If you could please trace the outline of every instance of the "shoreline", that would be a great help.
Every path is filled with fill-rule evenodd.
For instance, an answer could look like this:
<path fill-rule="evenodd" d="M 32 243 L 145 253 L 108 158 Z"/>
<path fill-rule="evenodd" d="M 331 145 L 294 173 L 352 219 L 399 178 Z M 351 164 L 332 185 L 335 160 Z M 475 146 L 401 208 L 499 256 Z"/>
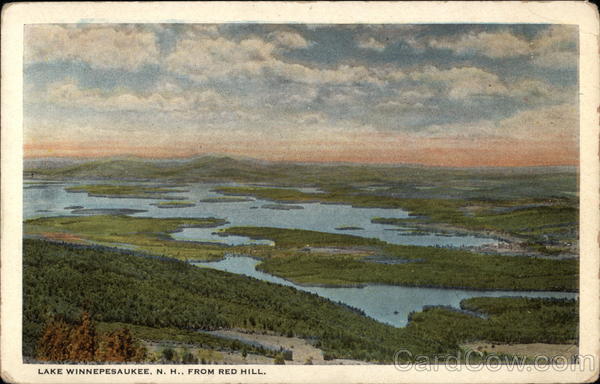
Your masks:
<path fill-rule="evenodd" d="M 422 285 L 400 284 L 378 283 L 352 283 L 346 284 L 316 283 L 307 284 L 298 282 L 284 277 L 273 274 L 259 268 L 261 263 L 259 263 L 255 266 L 255 270 L 286 281 L 298 286 L 307 288 L 309 287 L 332 288 L 365 288 L 369 286 L 388 286 L 414 288 L 425 288 L 449 290 L 462 290 L 484 292 L 559 292 L 579 295 L 579 290 L 575 291 L 561 290 L 532 290 L 518 291 L 513 289 L 493 288 L 476 288 L 461 286 Z M 225 253 L 221 259 L 208 261 L 194 261 L 190 260 L 189 262 L 206 263 L 216 263 L 222 261 L 228 257 L 243 257 L 250 258 L 254 260 L 262 262 L 265 259 L 259 257 L 240 253 Z M 228 272 L 238 274 L 240 273 Z"/>

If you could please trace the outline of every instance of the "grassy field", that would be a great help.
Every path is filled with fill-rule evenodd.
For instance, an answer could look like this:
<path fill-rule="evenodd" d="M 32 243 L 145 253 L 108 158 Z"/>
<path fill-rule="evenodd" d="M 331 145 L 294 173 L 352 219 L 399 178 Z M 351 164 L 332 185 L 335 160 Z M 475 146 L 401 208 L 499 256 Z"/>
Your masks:
<path fill-rule="evenodd" d="M 41 236 L 48 238 L 74 242 L 92 242 L 97 244 L 128 248 L 132 247 L 137 250 L 146 252 L 150 254 L 186 260 L 214 260 L 222 257 L 224 248 L 217 245 L 201 244 L 185 241 L 177 241 L 171 238 L 168 234 L 187 227 L 217 227 L 226 223 L 225 220 L 213 218 L 196 219 L 184 218 L 153 218 L 107 215 L 51 217 L 33 219 L 25 221 L 24 230 L 26 234 Z"/>
<path fill-rule="evenodd" d="M 298 248 L 308 246 L 316 247 L 323 246 L 328 246 L 332 247 L 339 246 L 343 247 L 364 246 L 382 246 L 388 243 L 376 239 L 344 234 L 338 234 L 297 229 L 293 229 L 262 227 L 230 227 L 224 228 L 221 232 L 227 234 L 245 236 L 254 239 L 266 239 L 274 241 L 278 247 L 285 248 Z"/>
<path fill-rule="evenodd" d="M 59 244 L 36 240 L 25 240 L 23 256 L 24 273 L 23 352 L 25 356 L 32 356 L 45 323 L 57 317 L 74 322 L 84 310 L 90 312 L 102 331 L 126 327 L 140 340 L 192 344 L 211 350 L 251 350 L 248 345 L 191 331 L 195 329 L 237 328 L 252 332 L 270 332 L 307 339 L 331 358 L 346 358 L 377 362 L 391 363 L 397 349 L 406 348 L 414 354 L 437 355 L 458 354 L 461 350 L 461 345 L 470 341 L 561 343 L 576 340 L 577 320 L 577 302 L 573 300 L 478 298 L 462 301 L 461 306 L 465 309 L 480 311 L 489 317 L 483 318 L 445 308 L 431 308 L 411 314 L 409 325 L 404 328 L 394 328 L 363 316 L 350 308 L 336 304 L 315 295 L 237 275 L 209 269 L 201 269 L 173 259 L 147 258 L 132 254 L 94 247 Z M 252 353 L 269 354 L 256 348 Z"/>

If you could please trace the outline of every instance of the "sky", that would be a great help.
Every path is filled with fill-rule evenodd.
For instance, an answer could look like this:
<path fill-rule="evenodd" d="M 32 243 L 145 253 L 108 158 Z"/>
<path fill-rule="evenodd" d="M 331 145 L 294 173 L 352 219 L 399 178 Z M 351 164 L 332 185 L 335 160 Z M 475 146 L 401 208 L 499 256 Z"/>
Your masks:
<path fill-rule="evenodd" d="M 152 158 L 174 158 L 221 154 L 279 161 L 385 163 L 405 163 L 441 166 L 497 166 L 574 165 L 578 164 L 578 35 L 577 26 L 531 24 L 345 25 L 265 24 L 51 24 L 26 26 L 24 53 L 24 139 L 26 157 L 102 157 L 131 155 Z"/>

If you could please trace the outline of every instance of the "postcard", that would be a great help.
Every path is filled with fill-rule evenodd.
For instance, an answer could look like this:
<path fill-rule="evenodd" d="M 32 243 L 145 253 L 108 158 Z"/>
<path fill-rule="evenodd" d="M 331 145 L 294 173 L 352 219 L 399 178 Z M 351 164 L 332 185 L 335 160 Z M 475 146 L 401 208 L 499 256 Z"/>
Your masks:
<path fill-rule="evenodd" d="M 498 383 L 594 382 L 600 369 L 599 226 L 598 11 L 592 4 L 573 2 L 290 2 L 23 3 L 6 5 L 2 14 L 2 90 L 1 375 L 9 383 L 402 383 L 479 382 Z"/>

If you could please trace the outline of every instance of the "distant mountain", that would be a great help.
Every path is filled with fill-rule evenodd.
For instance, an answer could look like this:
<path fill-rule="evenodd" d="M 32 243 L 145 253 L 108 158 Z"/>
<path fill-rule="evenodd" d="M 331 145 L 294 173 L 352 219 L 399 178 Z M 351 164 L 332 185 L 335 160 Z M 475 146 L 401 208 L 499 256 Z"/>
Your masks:
<path fill-rule="evenodd" d="M 29 160 L 24 165 L 26 175 L 36 177 L 65 178 L 97 178 L 120 179 L 170 179 L 193 180 L 265 180 L 284 175 L 279 175 L 278 166 L 272 163 L 266 163 L 249 160 L 237 160 L 229 157 L 215 156 L 200 157 L 183 161 L 179 160 L 149 160 L 134 158 L 123 158 L 81 161 L 77 160 L 68 161 L 51 159 Z"/>
<path fill-rule="evenodd" d="M 54 157 L 56 158 L 49 157 L 51 158 L 46 158 L 24 159 L 24 169 L 48 169 L 65 167 L 90 161 L 90 159 L 74 158 L 68 158 Z"/>
<path fill-rule="evenodd" d="M 136 158 L 121 158 L 88 160 L 76 159 L 49 159 L 27 160 L 25 164 L 25 177 L 72 179 L 173 180 L 185 182 L 198 181 L 221 182 L 226 181 L 250 183 L 303 185 L 364 184 L 370 185 L 396 183 L 423 185 L 434 181 L 472 182 L 473 177 L 482 177 L 488 180 L 498 177 L 499 180 L 509 177 L 514 181 L 521 179 L 526 183 L 530 182 L 531 174 L 546 178 L 564 174 L 571 178 L 576 176 L 576 167 L 478 168 L 465 169 L 403 165 L 329 164 L 274 162 L 235 157 L 212 155 L 182 160 L 169 159 L 159 160 L 151 160 Z"/>
<path fill-rule="evenodd" d="M 75 159 L 49 159 L 26 162 L 24 174 L 25 178 L 40 178 L 66 180 L 72 179 L 123 180 L 149 180 L 159 182 L 232 182 L 279 186 L 317 186 L 332 193 L 367 193 L 406 198 L 475 199 L 497 199 L 567 197 L 577 196 L 577 167 L 471 168 L 449 168 L 406 165 L 327 164 L 272 162 L 243 158 L 212 155 L 182 160 L 172 159 L 151 160 L 136 158 L 122 158 L 87 160 Z"/>

